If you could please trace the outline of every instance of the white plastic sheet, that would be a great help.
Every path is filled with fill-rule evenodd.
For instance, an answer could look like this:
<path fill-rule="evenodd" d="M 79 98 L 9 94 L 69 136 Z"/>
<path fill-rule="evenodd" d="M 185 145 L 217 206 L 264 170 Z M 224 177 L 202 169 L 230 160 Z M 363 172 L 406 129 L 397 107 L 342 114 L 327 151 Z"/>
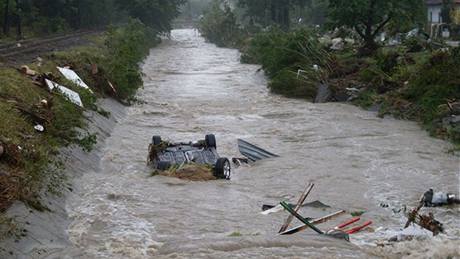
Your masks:
<path fill-rule="evenodd" d="M 76 84 L 81 87 L 89 90 L 92 92 L 87 84 L 72 70 L 67 68 L 57 67 L 57 68 L 62 74 L 65 78 Z"/>
<path fill-rule="evenodd" d="M 56 88 L 59 91 L 70 101 L 75 104 L 81 107 L 83 107 L 83 103 L 82 102 L 79 94 L 72 90 L 58 84 L 54 82 L 47 79 L 45 79 L 47 85 L 50 90 L 52 90 Z"/>

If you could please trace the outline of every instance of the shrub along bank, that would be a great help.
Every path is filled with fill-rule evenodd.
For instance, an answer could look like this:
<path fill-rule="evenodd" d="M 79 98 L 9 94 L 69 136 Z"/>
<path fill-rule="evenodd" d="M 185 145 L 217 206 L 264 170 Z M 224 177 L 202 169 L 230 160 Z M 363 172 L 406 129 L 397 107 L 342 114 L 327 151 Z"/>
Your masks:
<path fill-rule="evenodd" d="M 358 56 L 359 45 L 352 44 L 355 40 L 349 40 L 343 49 L 331 50 L 331 41 L 313 29 L 303 28 L 286 31 L 275 28 L 268 28 L 263 31 L 249 35 L 240 29 L 236 38 L 240 44 L 234 44 L 232 40 L 226 40 L 233 36 L 221 28 L 225 25 L 212 18 L 216 12 L 223 12 L 219 17 L 224 16 L 224 11 L 217 11 L 213 8 L 203 20 L 199 28 L 206 39 L 221 46 L 236 47 L 242 51 L 241 62 L 261 64 L 269 80 L 269 88 L 274 92 L 290 97 L 314 100 L 320 90 L 324 101 L 351 101 L 355 104 L 367 108 L 377 109 L 381 116 L 390 114 L 398 118 L 417 121 L 434 136 L 449 140 L 460 147 L 460 48 L 447 48 L 434 51 L 433 46 L 416 37 L 406 39 L 402 45 L 394 47 L 383 47 L 370 56 Z M 233 27 L 239 27 L 234 20 Z M 203 28 L 215 28 L 207 31 Z"/>
<path fill-rule="evenodd" d="M 46 87 L 37 85 L 37 81 L 14 68 L 0 67 L 0 116 L 2 120 L 0 127 L 0 212 L 4 213 L 14 201 L 21 201 L 38 210 L 47 210 L 46 205 L 41 204 L 41 196 L 48 194 L 59 194 L 69 187 L 63 168 L 62 159 L 58 157 L 60 148 L 72 145 L 78 145 L 86 151 L 90 151 L 97 140 L 97 136 L 91 134 L 85 130 L 86 124 L 84 109 L 70 102 L 57 92 L 49 92 Z M 125 103 L 131 103 L 138 88 L 142 86 L 141 72 L 139 64 L 148 53 L 149 49 L 159 41 L 153 31 L 135 19 L 122 26 L 110 28 L 104 36 L 93 39 L 94 43 L 89 46 L 75 48 L 65 52 L 53 53 L 36 63 L 29 64 L 30 68 L 47 77 L 79 93 L 85 108 L 96 111 L 105 116 L 110 116 L 109 112 L 99 109 L 96 104 L 97 98 L 111 96 Z M 71 66 L 91 88 L 94 94 L 65 80 L 57 71 L 56 66 Z M 40 132 L 33 128 L 38 124 L 43 125 L 46 131 Z"/>

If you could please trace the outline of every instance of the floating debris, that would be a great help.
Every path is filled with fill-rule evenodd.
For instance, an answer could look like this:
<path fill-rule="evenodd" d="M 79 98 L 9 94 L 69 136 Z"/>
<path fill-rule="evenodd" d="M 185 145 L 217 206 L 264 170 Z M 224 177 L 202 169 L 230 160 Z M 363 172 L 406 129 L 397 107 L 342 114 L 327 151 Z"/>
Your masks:
<path fill-rule="evenodd" d="M 181 167 L 177 168 L 171 168 L 167 170 L 163 171 L 156 171 L 155 175 L 159 175 L 178 178 L 179 179 L 193 181 L 208 181 L 217 180 L 217 177 L 214 176 L 212 168 L 205 165 L 195 164 L 185 164 Z"/>
<path fill-rule="evenodd" d="M 231 176 L 231 166 L 230 162 L 227 158 L 219 156 L 217 152 L 217 144 L 215 136 L 216 135 L 210 134 L 205 136 L 205 139 L 197 142 L 179 143 L 171 143 L 163 141 L 160 136 L 153 136 L 149 148 L 147 164 L 153 166 L 156 171 L 166 171 L 166 175 L 172 169 L 182 169 L 180 170 L 176 170 L 172 175 L 177 177 L 182 178 L 181 173 L 190 176 L 185 176 L 186 179 L 193 178 L 190 174 L 202 172 L 202 169 L 196 172 L 192 169 L 199 165 L 202 167 L 206 168 L 206 172 L 210 172 L 211 176 L 214 178 L 230 180 Z M 191 167 L 187 167 L 184 165 L 191 165 Z M 189 168 L 185 172 L 184 168 Z M 203 177 L 198 176 L 198 180 Z"/>
<path fill-rule="evenodd" d="M 246 157 L 253 162 L 260 160 L 279 157 L 279 156 L 263 149 L 256 146 L 246 141 L 239 139 L 238 140 L 238 147 L 241 154 Z"/>
<path fill-rule="evenodd" d="M 460 200 L 455 194 L 440 192 L 434 192 L 433 189 L 430 189 L 426 192 L 425 192 L 422 198 L 423 205 L 427 207 L 435 207 L 449 205 L 460 204 Z"/>
<path fill-rule="evenodd" d="M 293 211 L 297 213 L 301 207 L 312 190 L 314 186 L 313 182 L 312 184 L 311 182 L 306 188 L 299 199 L 299 200 L 296 205 L 293 209 Z M 289 215 L 285 222 L 280 229 L 279 232 L 280 233 L 284 232 L 289 226 L 289 225 L 292 221 L 295 215 Z"/>

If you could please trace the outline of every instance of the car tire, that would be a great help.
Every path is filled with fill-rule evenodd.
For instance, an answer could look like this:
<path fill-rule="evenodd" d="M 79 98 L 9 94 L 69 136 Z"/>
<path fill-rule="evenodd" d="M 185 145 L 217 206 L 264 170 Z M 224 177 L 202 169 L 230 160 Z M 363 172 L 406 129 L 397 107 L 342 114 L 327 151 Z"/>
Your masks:
<path fill-rule="evenodd" d="M 152 144 L 155 145 L 160 145 L 162 142 L 161 136 L 153 136 L 152 139 Z"/>
<path fill-rule="evenodd" d="M 211 134 L 205 136 L 205 143 L 208 148 L 216 148 L 217 144 L 216 146 L 216 139 L 215 135 Z"/>
<path fill-rule="evenodd" d="M 165 170 L 169 170 L 171 167 L 171 163 L 166 161 L 160 161 L 157 166 L 158 170 L 165 171 Z"/>
<path fill-rule="evenodd" d="M 231 176 L 231 165 L 230 161 L 226 158 L 219 158 L 216 163 L 215 168 L 215 177 L 216 177 L 220 179 L 230 180 Z"/>

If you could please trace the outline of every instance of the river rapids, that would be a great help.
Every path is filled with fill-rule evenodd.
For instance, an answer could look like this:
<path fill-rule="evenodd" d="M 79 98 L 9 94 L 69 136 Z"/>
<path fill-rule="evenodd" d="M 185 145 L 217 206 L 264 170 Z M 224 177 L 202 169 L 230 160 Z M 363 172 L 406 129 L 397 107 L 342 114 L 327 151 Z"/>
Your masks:
<path fill-rule="evenodd" d="M 378 241 L 388 239 L 401 229 L 406 219 L 399 210 L 405 205 L 415 207 L 422 193 L 431 187 L 459 194 L 459 158 L 447 152 L 450 147 L 448 143 L 432 138 L 415 123 L 387 118 L 378 118 L 375 114 L 347 104 L 332 103 L 316 104 L 271 94 L 267 88 L 267 81 L 259 66 L 239 63 L 240 53 L 236 50 L 220 48 L 208 43 L 194 30 L 174 30 L 170 38 L 151 51 L 143 66 L 144 88 L 138 94 L 140 103 L 130 107 L 106 142 L 99 168 L 88 172 L 74 182 L 76 187 L 67 204 L 71 224 L 67 232 L 74 247 L 62 255 L 73 258 L 289 258 L 385 257 L 442 258 L 460 256 L 460 208 L 423 209 L 431 212 L 443 223 L 447 232 L 434 238 L 429 237 L 382 247 L 375 245 Z M 152 135 L 160 135 L 165 139 L 175 141 L 199 140 L 209 133 L 215 133 L 220 156 L 239 157 L 236 140 L 242 138 L 281 156 L 277 158 L 234 169 L 231 181 L 190 182 L 161 176 L 150 177 L 152 169 L 146 166 L 147 149 Z M 285 199 L 295 203 L 309 181 L 316 184 L 307 202 L 318 200 L 331 207 L 310 207 L 301 209 L 301 214 L 307 217 L 317 217 L 342 209 L 352 212 L 363 211 L 362 220 L 373 220 L 372 228 L 351 236 L 351 243 L 318 235 L 309 230 L 290 236 L 278 236 L 278 231 L 288 214 L 283 212 L 266 216 L 260 214 L 263 204 L 276 204 Z M 352 216 L 347 215 L 318 227 L 328 229 Z M 300 225 L 295 219 L 291 225 Z"/>

